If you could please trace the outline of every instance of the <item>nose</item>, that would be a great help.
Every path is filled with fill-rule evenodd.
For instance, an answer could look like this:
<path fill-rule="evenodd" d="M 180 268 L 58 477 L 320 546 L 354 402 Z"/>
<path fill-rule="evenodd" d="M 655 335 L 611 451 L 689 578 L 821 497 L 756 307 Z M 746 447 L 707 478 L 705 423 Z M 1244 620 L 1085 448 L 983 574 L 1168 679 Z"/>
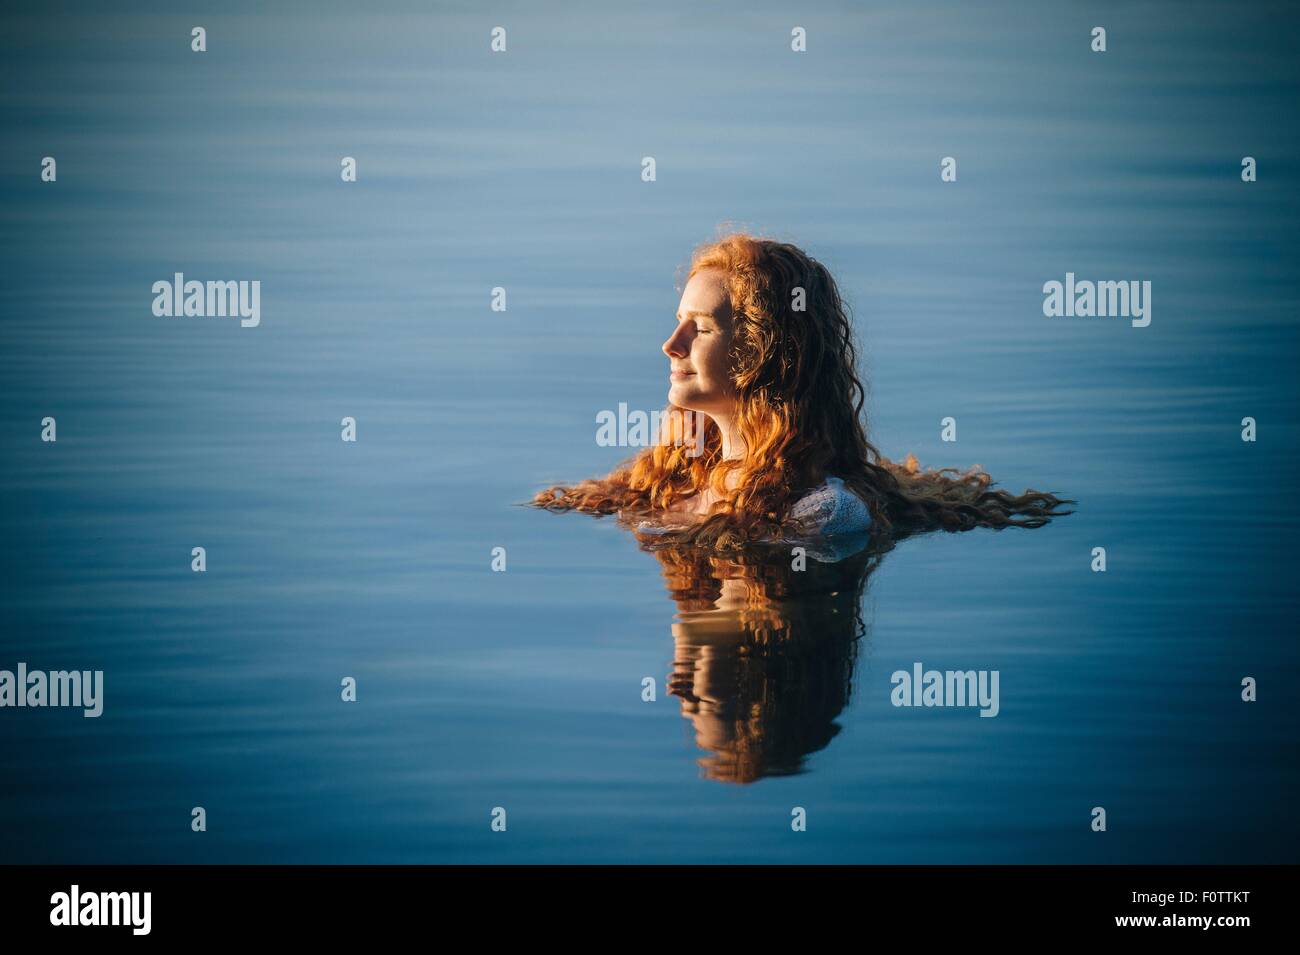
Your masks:
<path fill-rule="evenodd" d="M 689 354 L 690 340 L 686 322 L 681 322 L 673 334 L 663 345 L 662 350 L 669 358 L 685 359 Z"/>

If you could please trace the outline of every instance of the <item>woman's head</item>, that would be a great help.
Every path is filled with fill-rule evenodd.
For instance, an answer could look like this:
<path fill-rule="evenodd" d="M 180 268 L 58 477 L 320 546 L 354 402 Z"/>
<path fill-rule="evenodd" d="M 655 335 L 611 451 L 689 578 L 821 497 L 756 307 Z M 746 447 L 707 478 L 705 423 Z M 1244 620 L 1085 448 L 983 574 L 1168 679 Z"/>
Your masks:
<path fill-rule="evenodd" d="M 815 485 L 838 466 L 854 467 L 866 457 L 866 442 L 859 419 L 864 396 L 857 374 L 852 326 L 835 281 L 826 267 L 792 244 L 733 233 L 698 248 L 693 255 L 673 334 L 663 346 L 671 365 L 689 373 L 673 379 L 668 398 L 672 406 L 708 414 L 720 427 L 732 429 L 744 452 L 745 478 L 782 478 L 794 490 Z M 702 362 L 706 373 L 688 374 Z"/>
<path fill-rule="evenodd" d="M 786 398 L 804 402 L 821 384 L 820 371 L 853 372 L 852 330 L 836 284 L 826 267 L 793 245 L 736 233 L 695 250 L 677 315 L 678 327 L 663 348 L 671 358 L 686 354 L 685 348 L 695 344 L 696 319 L 702 312 L 704 328 L 716 327 L 733 346 L 732 383 L 740 400 Z M 849 387 L 847 379 L 836 383 Z"/>
<path fill-rule="evenodd" d="M 670 367 L 669 410 L 661 440 L 606 477 L 541 492 L 533 503 L 553 509 L 647 516 L 707 490 L 714 503 L 686 536 L 698 542 L 728 546 L 780 535 L 793 503 L 832 474 L 866 502 L 878 532 L 939 526 L 951 530 L 1046 523 L 1058 498 L 1032 491 L 1018 497 L 987 489 L 992 480 L 983 472 L 919 471 L 913 458 L 901 466 L 884 459 L 867 440 L 863 415 L 865 389 L 858 375 L 852 323 L 836 283 L 826 267 L 792 244 L 735 232 L 698 247 L 693 254 L 671 335 L 663 345 Z M 706 415 L 701 448 L 684 445 L 681 410 Z"/>

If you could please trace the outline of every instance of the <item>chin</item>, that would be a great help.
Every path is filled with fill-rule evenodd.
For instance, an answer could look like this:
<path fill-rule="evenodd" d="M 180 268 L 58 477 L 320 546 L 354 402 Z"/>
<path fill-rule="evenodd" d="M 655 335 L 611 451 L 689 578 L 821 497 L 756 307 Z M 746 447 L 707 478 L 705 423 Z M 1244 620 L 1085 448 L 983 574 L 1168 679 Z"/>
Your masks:
<path fill-rule="evenodd" d="M 667 397 L 668 403 L 678 408 L 689 411 L 699 411 L 697 404 L 692 395 L 688 394 L 683 394 L 674 389 L 670 389 Z"/>

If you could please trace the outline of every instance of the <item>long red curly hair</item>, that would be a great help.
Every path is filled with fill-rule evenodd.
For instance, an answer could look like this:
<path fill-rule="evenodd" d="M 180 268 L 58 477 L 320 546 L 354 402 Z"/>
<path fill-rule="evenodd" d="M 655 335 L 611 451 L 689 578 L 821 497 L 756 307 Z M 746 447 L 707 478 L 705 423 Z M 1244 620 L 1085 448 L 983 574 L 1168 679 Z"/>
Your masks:
<path fill-rule="evenodd" d="M 976 527 L 1039 526 L 1070 512 L 1055 509 L 1072 501 L 1030 489 L 1017 496 L 993 487 L 992 477 L 978 468 L 922 470 L 912 454 L 901 464 L 886 460 L 867 439 L 863 418 L 865 391 L 856 369 L 856 352 L 849 315 L 833 277 L 823 265 L 792 244 L 734 232 L 694 250 L 687 279 L 706 269 L 723 272 L 736 328 L 730 366 L 737 393 L 736 425 L 747 449 L 742 459 L 723 459 L 719 427 L 706 419 L 702 435 L 703 450 L 691 447 L 685 431 L 686 411 L 669 405 L 658 441 L 603 477 L 540 491 L 531 503 L 551 510 L 623 515 L 626 519 L 652 519 L 680 501 L 710 489 L 717 501 L 689 527 L 673 532 L 678 540 L 729 549 L 786 535 L 790 506 L 830 475 L 838 476 L 870 509 L 873 533 L 899 537 L 926 530 L 966 530 Z M 795 310 L 797 288 L 803 288 L 803 310 Z"/>

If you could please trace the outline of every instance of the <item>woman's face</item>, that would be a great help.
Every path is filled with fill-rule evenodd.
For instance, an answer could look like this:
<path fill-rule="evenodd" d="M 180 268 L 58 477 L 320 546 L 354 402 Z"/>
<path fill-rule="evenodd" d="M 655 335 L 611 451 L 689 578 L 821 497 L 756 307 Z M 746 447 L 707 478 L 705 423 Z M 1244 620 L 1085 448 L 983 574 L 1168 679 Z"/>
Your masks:
<path fill-rule="evenodd" d="M 730 303 L 722 271 L 705 269 L 691 277 L 684 290 L 679 305 L 674 332 L 663 345 L 663 350 L 670 360 L 670 387 L 667 398 L 671 405 L 706 414 L 730 414 L 737 393 L 731 376 L 730 353 L 734 332 Z"/>

